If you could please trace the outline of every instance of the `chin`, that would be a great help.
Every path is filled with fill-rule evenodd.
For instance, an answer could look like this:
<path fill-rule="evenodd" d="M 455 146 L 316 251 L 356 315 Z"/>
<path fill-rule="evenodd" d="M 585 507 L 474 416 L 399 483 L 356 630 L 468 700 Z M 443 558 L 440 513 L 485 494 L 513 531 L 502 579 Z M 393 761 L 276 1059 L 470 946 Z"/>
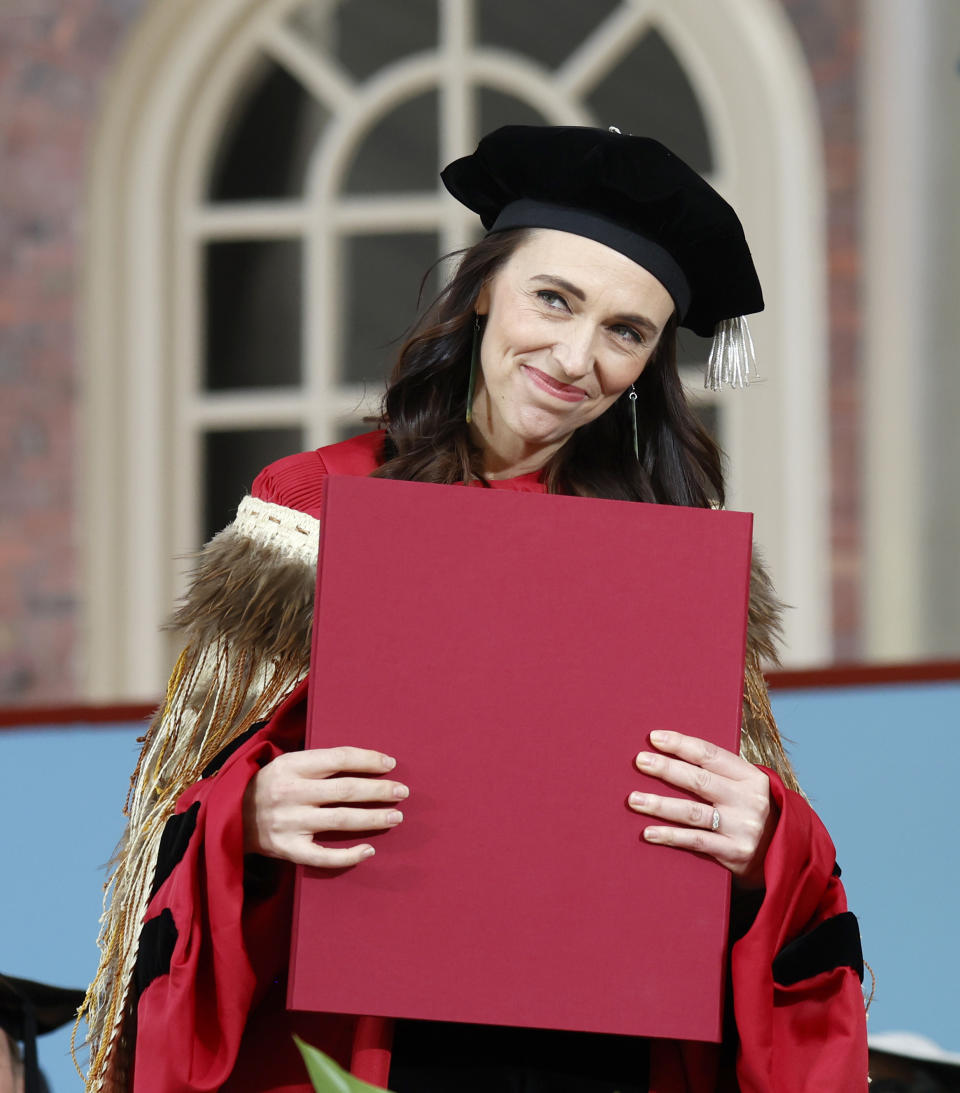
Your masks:
<path fill-rule="evenodd" d="M 548 415 L 535 414 L 524 418 L 511 425 L 511 431 L 520 439 L 529 445 L 552 445 L 564 443 L 573 433 L 580 423 L 576 425 L 565 422 L 559 422 L 550 414 L 547 421 L 542 419 Z"/>

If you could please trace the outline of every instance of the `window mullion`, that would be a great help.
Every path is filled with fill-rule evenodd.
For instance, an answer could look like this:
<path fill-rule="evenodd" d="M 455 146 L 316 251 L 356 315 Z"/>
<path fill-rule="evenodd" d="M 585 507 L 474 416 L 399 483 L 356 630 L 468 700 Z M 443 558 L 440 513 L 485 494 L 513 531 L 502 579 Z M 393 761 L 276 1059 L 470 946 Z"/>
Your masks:
<path fill-rule="evenodd" d="M 194 428 L 258 427 L 262 425 L 301 425 L 303 417 L 303 398 L 299 387 L 280 391 L 268 389 L 247 388 L 236 392 L 208 394 L 193 401 L 185 415 L 190 426 Z"/>
<path fill-rule="evenodd" d="M 237 202 L 203 206 L 188 211 L 186 218 L 188 231 L 208 241 L 223 239 L 265 239 L 301 236 L 313 212 L 307 204 L 299 201 L 273 202 Z"/>
<path fill-rule="evenodd" d="M 560 67 L 555 74 L 557 81 L 571 97 L 585 95 L 631 48 L 651 21 L 653 4 L 635 0 L 631 3 L 624 3 L 605 20 Z"/>
<path fill-rule="evenodd" d="M 333 209 L 324 200 L 314 209 L 315 217 L 305 238 L 304 256 L 303 375 L 304 390 L 303 397 L 305 440 L 308 447 L 315 448 L 333 440 L 332 423 L 329 413 L 329 399 L 336 387 L 336 370 L 340 357 L 340 335 L 343 292 L 338 275 L 341 236 L 333 226 Z"/>
<path fill-rule="evenodd" d="M 434 193 L 420 195 L 410 195 L 375 197 L 344 197 L 339 200 L 333 213 L 338 230 L 353 234 L 410 229 L 435 230 L 443 209 L 438 195 Z"/>
<path fill-rule="evenodd" d="M 472 150 L 476 142 L 475 92 L 466 75 L 469 71 L 475 20 L 473 0 L 440 0 L 441 25 L 439 46 L 443 59 L 443 78 L 440 90 L 440 124 L 439 145 L 441 163 L 448 163 Z M 450 201 L 441 220 L 441 249 L 445 253 L 461 249 L 470 243 L 469 226 Z"/>
<path fill-rule="evenodd" d="M 349 77 L 329 55 L 319 57 L 297 34 L 282 23 L 273 23 L 266 26 L 261 41 L 262 46 L 271 58 L 285 68 L 332 111 L 338 112 L 350 109 L 355 99 L 355 87 Z"/>

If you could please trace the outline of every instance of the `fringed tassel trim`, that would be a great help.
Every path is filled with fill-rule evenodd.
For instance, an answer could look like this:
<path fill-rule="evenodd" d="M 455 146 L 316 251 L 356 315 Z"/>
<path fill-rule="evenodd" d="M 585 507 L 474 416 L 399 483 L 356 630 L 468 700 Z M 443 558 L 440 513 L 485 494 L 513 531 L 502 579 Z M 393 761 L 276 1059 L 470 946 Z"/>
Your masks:
<path fill-rule="evenodd" d="M 137 955 L 140 931 L 150 896 L 162 831 L 184 789 L 197 780 L 202 770 L 224 747 L 253 724 L 266 718 L 305 675 L 305 664 L 277 661 L 265 668 L 250 651 L 231 652 L 225 639 L 197 651 L 190 646 L 181 657 L 173 677 L 179 681 L 163 710 L 149 729 L 128 800 L 128 829 L 107 887 L 99 941 L 102 962 L 80 1013 L 89 1023 L 91 1054 L 86 1088 L 101 1091 L 108 1071 L 111 1078 L 108 1089 L 126 1089 L 129 1061 L 122 1032 L 134 1006 L 130 991 Z M 189 698 L 199 687 L 206 693 L 198 709 L 191 709 Z"/>
<path fill-rule="evenodd" d="M 163 828 L 181 794 L 221 750 L 253 724 L 268 717 L 301 680 L 308 670 L 318 523 L 309 516 L 249 498 L 242 503 L 237 522 L 214 538 L 200 554 L 189 593 L 171 624 L 185 632 L 188 643 L 171 676 L 166 699 L 148 729 L 124 810 L 129 822 L 105 889 L 100 935 L 101 963 L 78 1017 L 88 1020 L 90 1057 L 85 1087 L 92 1093 L 127 1089 L 131 1046 L 125 1033 L 135 1006 L 131 988 L 143 918 L 148 905 Z"/>

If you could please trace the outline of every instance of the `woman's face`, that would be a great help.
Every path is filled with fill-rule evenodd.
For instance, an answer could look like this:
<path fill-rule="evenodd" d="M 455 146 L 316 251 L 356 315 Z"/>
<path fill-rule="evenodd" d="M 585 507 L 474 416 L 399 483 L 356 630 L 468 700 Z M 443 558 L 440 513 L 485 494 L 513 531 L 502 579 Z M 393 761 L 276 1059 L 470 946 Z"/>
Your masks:
<path fill-rule="evenodd" d="M 473 420 L 484 446 L 502 454 L 507 464 L 511 457 L 528 458 L 538 452 L 548 458 L 578 428 L 600 416 L 642 374 L 674 309 L 672 299 L 659 281 L 629 258 L 591 239 L 555 230 L 537 230 L 524 241 L 479 293 L 477 313 L 486 317 L 481 350 L 481 367 L 474 394 Z"/>

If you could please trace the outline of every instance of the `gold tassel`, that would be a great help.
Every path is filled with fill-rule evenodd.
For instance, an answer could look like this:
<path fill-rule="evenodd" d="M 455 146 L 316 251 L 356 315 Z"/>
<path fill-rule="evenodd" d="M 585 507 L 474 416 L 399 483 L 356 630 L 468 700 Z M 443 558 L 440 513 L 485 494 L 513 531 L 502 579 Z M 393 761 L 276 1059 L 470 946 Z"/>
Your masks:
<path fill-rule="evenodd" d="M 148 731 L 127 800 L 128 829 L 114 859 L 114 870 L 106 886 L 99 944 L 102 956 L 99 970 L 78 1013 L 77 1025 L 86 1016 L 90 1029 L 91 1056 L 86 1080 L 88 1091 L 102 1090 L 109 1074 L 108 1089 L 125 1089 L 130 1062 L 124 1030 L 132 1013 L 129 990 L 136 961 L 141 924 L 149 900 L 162 831 L 184 789 L 198 780 L 204 768 L 221 750 L 259 720 L 264 720 L 296 686 L 307 670 L 303 659 L 264 667 L 250 650 L 230 650 L 224 638 L 213 648 L 186 648 L 176 664 L 165 703 Z M 199 690 L 205 691 L 195 714 L 190 707 Z"/>
<path fill-rule="evenodd" d="M 252 541 L 231 527 L 215 538 L 202 552 L 189 595 L 173 621 L 185 630 L 188 642 L 171 675 L 164 702 L 149 726 L 123 809 L 129 824 L 111 863 L 112 872 L 105 885 L 99 944 L 102 953 L 99 968 L 79 1012 L 70 1048 L 89 1093 L 127 1089 L 132 1043 L 127 1029 L 134 1010 L 130 992 L 142 921 L 149 900 L 162 831 L 180 796 L 219 752 L 256 722 L 267 719 L 308 670 L 315 559 L 295 558 Z M 77 1060 L 76 1039 L 80 1021 L 87 1018 L 90 1059 L 85 1078 Z"/>

